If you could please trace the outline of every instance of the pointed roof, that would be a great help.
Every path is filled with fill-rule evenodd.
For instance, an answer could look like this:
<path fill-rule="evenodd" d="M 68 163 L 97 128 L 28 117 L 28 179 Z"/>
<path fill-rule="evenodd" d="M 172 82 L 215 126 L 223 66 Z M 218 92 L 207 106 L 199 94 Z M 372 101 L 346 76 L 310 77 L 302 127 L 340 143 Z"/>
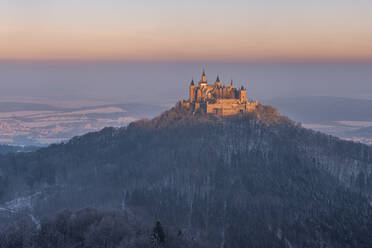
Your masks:
<path fill-rule="evenodd" d="M 192 80 L 190 84 L 191 85 L 195 85 L 193 77 Z"/>
<path fill-rule="evenodd" d="M 220 82 L 219 76 L 217 74 L 217 77 L 216 82 Z"/>
<path fill-rule="evenodd" d="M 206 75 L 205 74 L 205 70 L 203 69 L 202 77 L 200 83 L 205 84 L 207 84 Z"/>

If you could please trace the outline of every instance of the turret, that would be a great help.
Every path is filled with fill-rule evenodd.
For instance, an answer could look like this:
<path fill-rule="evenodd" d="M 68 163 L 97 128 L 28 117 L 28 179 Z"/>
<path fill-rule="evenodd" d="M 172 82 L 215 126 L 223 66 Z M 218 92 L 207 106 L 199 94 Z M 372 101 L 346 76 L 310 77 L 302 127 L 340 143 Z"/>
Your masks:
<path fill-rule="evenodd" d="M 203 70 L 201 81 L 199 81 L 199 87 L 202 87 L 207 85 L 208 84 L 206 78 L 205 71 Z"/>
<path fill-rule="evenodd" d="M 246 89 L 242 86 L 239 92 L 239 98 L 240 102 L 245 103 L 247 101 L 246 98 Z"/>
<path fill-rule="evenodd" d="M 220 76 L 217 76 L 216 83 L 215 83 L 218 88 L 221 87 L 221 83 L 219 77 Z"/>
<path fill-rule="evenodd" d="M 202 92 L 200 88 L 199 87 L 196 91 L 196 101 L 199 102 L 202 100 Z"/>
<path fill-rule="evenodd" d="M 202 81 L 200 82 L 205 83 L 207 82 L 206 79 L 205 71 L 203 68 L 202 79 Z"/>
<path fill-rule="evenodd" d="M 189 100 L 190 102 L 194 102 L 195 100 L 195 84 L 193 78 L 192 80 L 189 87 Z"/>

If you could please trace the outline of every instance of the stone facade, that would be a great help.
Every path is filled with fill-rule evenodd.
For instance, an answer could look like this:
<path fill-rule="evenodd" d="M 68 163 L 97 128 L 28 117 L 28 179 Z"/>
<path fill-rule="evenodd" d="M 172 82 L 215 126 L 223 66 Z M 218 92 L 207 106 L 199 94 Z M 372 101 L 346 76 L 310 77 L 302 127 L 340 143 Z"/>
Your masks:
<path fill-rule="evenodd" d="M 233 81 L 227 86 L 222 84 L 218 76 L 214 84 L 208 84 L 204 70 L 200 81 L 196 86 L 194 80 L 191 81 L 189 88 L 189 101 L 183 101 L 181 102 L 183 106 L 194 109 L 193 111 L 200 109 L 209 114 L 215 114 L 223 116 L 226 116 L 253 111 L 257 108 L 258 102 L 256 101 L 247 100 L 246 95 L 246 90 L 243 86 L 239 89 L 234 87 Z"/>

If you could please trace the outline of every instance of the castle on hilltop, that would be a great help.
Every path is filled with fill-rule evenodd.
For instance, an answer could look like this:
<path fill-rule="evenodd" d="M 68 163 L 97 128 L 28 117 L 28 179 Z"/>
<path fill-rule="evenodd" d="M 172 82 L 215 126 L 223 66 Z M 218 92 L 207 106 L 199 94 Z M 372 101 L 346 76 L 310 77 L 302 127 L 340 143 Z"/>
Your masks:
<path fill-rule="evenodd" d="M 246 90 L 243 86 L 239 89 L 234 87 L 233 81 L 231 79 L 230 85 L 227 86 L 222 84 L 218 76 L 214 84 L 208 84 L 204 70 L 200 81 L 196 86 L 194 80 L 191 81 L 189 88 L 189 101 L 181 100 L 181 105 L 188 108 L 192 108 L 194 112 L 199 109 L 203 110 L 206 114 L 214 114 L 224 116 L 234 115 L 236 114 L 250 112 L 255 110 L 258 104 L 258 101 L 247 100 L 246 94 Z"/>

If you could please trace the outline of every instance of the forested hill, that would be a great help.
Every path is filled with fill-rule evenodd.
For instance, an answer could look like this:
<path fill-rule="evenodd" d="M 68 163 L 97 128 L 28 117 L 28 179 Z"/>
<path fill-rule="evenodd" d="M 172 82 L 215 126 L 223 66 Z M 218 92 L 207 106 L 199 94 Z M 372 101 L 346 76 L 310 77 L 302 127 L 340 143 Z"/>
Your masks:
<path fill-rule="evenodd" d="M 272 107 L 259 105 L 257 112 L 226 118 L 192 112 L 178 105 L 152 120 L 143 120 L 132 123 L 127 127 L 118 129 L 106 128 L 101 131 L 74 138 L 65 144 L 55 145 L 31 153 L 11 154 L 0 157 L 0 205 L 17 213 L 27 213 L 38 219 L 68 208 L 74 210 L 86 207 L 118 209 L 129 218 L 139 220 L 149 226 L 158 219 L 172 234 L 181 230 L 183 242 L 192 241 L 194 247 L 372 247 L 372 209 L 369 203 L 372 193 L 372 149 L 368 146 L 342 140 L 306 129 L 279 114 Z M 122 247 L 119 240 L 113 247 Z"/>

